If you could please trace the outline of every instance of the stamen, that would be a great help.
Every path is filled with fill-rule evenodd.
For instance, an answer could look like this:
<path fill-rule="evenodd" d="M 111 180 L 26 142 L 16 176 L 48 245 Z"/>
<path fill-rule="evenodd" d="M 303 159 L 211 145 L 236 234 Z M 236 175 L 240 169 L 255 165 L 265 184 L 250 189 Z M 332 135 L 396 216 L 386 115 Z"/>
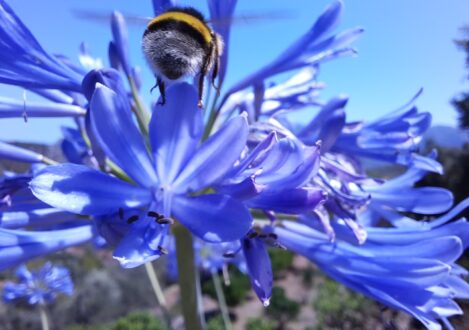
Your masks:
<path fill-rule="evenodd" d="M 170 218 L 165 217 L 156 212 L 152 211 L 150 211 L 146 214 L 150 217 L 151 217 L 155 218 L 155 221 L 160 224 L 173 224 L 174 222 L 174 220 Z"/>
<path fill-rule="evenodd" d="M 162 218 L 160 219 L 156 219 L 156 222 L 160 224 L 170 224 L 170 225 L 174 223 L 174 220 L 170 218 Z"/>
<path fill-rule="evenodd" d="M 223 257 L 228 258 L 233 258 L 235 257 L 235 253 L 231 251 L 227 252 L 226 251 L 223 255 Z"/>
<path fill-rule="evenodd" d="M 132 216 L 127 219 L 127 223 L 130 224 L 138 220 L 139 218 L 139 216 L 138 215 L 134 215 Z"/>
<path fill-rule="evenodd" d="M 269 232 L 268 237 L 273 239 L 276 240 L 277 240 L 278 236 L 278 235 L 274 233 L 270 233 Z"/>
<path fill-rule="evenodd" d="M 159 246 L 157 247 L 160 252 L 161 253 L 165 255 L 166 255 L 168 254 L 168 250 L 165 248 L 161 246 Z"/>
<path fill-rule="evenodd" d="M 158 213 L 153 211 L 150 211 L 146 214 L 150 217 L 153 217 L 157 219 L 165 217 L 163 216 Z"/>
<path fill-rule="evenodd" d="M 26 109 L 26 90 L 23 90 L 23 115 L 22 113 L 25 124 L 26 122 L 27 124 L 28 120 Z"/>
<path fill-rule="evenodd" d="M 247 238 L 251 239 L 255 238 L 259 236 L 259 233 L 255 231 L 250 232 L 247 236 Z"/>

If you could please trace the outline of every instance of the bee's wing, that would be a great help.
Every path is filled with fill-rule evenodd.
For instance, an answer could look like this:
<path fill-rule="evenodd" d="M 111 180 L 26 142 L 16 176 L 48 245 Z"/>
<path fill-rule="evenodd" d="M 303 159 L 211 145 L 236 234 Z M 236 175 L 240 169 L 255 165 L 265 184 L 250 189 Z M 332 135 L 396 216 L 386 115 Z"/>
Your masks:
<path fill-rule="evenodd" d="M 111 17 L 112 13 L 106 12 L 99 12 L 94 10 L 78 9 L 73 10 L 73 14 L 77 17 L 81 19 L 93 21 L 100 23 L 108 23 Z M 123 14 L 125 18 L 126 23 L 130 25 L 145 26 L 150 22 L 153 17 L 149 17 L 133 15 Z"/>
<path fill-rule="evenodd" d="M 220 27 L 230 25 L 242 25 L 257 24 L 271 21 L 276 20 L 284 20 L 296 18 L 298 15 L 292 11 L 284 10 L 280 10 L 276 11 L 269 11 L 260 13 L 238 14 L 232 17 L 222 17 L 215 19 L 207 20 L 211 25 Z"/>

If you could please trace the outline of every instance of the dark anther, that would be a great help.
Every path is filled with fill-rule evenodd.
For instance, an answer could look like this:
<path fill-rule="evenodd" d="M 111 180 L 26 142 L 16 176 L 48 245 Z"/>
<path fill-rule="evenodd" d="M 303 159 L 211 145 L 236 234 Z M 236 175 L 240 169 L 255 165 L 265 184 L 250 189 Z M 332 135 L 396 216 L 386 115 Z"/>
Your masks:
<path fill-rule="evenodd" d="M 270 233 L 269 232 L 268 237 L 274 239 L 275 241 L 278 237 L 278 235 L 274 233 Z"/>
<path fill-rule="evenodd" d="M 223 255 L 223 257 L 228 258 L 233 258 L 235 257 L 235 253 L 231 252 L 225 252 Z"/>
<path fill-rule="evenodd" d="M 258 232 L 254 231 L 250 232 L 247 236 L 247 238 L 251 239 L 255 238 L 259 236 Z"/>
<path fill-rule="evenodd" d="M 132 216 L 127 219 L 127 223 L 130 224 L 138 220 L 139 218 L 139 216 L 138 215 L 134 215 Z"/>
<path fill-rule="evenodd" d="M 150 211 L 146 214 L 150 217 L 156 218 L 155 219 L 155 221 L 160 224 L 172 224 L 174 223 L 173 219 L 164 217 L 164 216 L 158 213 L 153 211 Z"/>
<path fill-rule="evenodd" d="M 259 238 L 263 239 L 268 237 L 268 235 L 263 233 L 258 235 L 259 237 Z"/>
<path fill-rule="evenodd" d="M 119 218 L 120 219 L 122 220 L 124 217 L 124 212 L 123 208 L 119 208 L 118 212 Z"/>
<path fill-rule="evenodd" d="M 165 217 L 163 216 L 158 213 L 153 211 L 150 211 L 146 214 L 150 217 L 153 217 L 157 219 Z"/>
<path fill-rule="evenodd" d="M 161 253 L 165 255 L 166 255 L 168 254 L 168 250 L 165 248 L 161 246 L 158 246 L 158 249 L 160 252 Z"/>

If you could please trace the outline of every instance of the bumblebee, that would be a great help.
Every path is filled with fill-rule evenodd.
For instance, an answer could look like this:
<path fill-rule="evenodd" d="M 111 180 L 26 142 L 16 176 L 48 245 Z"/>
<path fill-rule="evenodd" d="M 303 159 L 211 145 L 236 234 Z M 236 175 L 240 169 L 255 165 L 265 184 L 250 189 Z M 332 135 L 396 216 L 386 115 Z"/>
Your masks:
<path fill-rule="evenodd" d="M 156 84 L 152 89 L 158 87 L 161 95 L 161 103 L 165 104 L 165 83 L 176 81 L 199 75 L 198 80 L 198 107 L 203 108 L 203 95 L 205 78 L 213 67 L 211 79 L 212 83 L 216 89 L 215 82 L 220 66 L 220 59 L 223 49 L 223 39 L 211 29 L 201 13 L 193 8 L 183 8 L 175 7 L 154 18 L 149 22 L 143 35 L 142 47 L 145 57 L 156 77 Z"/>

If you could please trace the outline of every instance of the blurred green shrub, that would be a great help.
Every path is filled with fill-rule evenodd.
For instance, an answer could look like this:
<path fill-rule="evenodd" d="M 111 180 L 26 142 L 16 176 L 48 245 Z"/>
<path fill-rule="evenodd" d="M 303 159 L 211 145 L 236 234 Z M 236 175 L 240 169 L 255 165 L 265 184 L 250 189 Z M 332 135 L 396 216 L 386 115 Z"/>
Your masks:
<path fill-rule="evenodd" d="M 249 292 L 250 292 L 251 288 L 250 282 L 247 276 L 243 274 L 238 270 L 234 267 L 229 267 L 230 282 L 230 286 L 223 285 L 223 289 L 227 305 L 231 307 L 236 306 L 243 302 Z M 212 279 L 208 278 L 203 284 L 202 290 L 204 294 L 208 295 L 214 299 L 217 299 Z"/>
<path fill-rule="evenodd" d="M 294 254 L 292 252 L 278 248 L 271 248 L 268 252 L 271 260 L 272 268 L 274 275 L 280 271 L 285 270 L 291 267 L 292 266 Z"/>
<path fill-rule="evenodd" d="M 266 308 L 266 315 L 279 323 L 278 326 L 280 328 L 289 321 L 295 319 L 298 315 L 301 307 L 299 303 L 292 300 L 287 297 L 283 288 L 279 287 L 274 287 L 273 289 L 269 307 Z"/>
<path fill-rule="evenodd" d="M 328 329 L 332 328 L 337 329 L 361 329 L 365 318 L 371 314 L 367 312 L 373 304 L 362 295 L 352 292 L 337 282 L 327 279 L 325 279 L 323 284 L 318 286 L 318 291 L 317 296 L 313 302 L 313 307 L 317 314 L 318 325 L 315 329 Z"/>
<path fill-rule="evenodd" d="M 249 319 L 246 324 L 245 326 L 245 330 L 275 330 L 275 326 L 273 322 L 259 318 L 255 318 L 253 319 Z"/>
<path fill-rule="evenodd" d="M 169 330 L 164 323 L 149 313 L 139 311 L 141 312 L 133 312 L 123 317 L 112 323 L 101 325 L 85 326 L 87 325 L 73 325 L 66 328 L 66 330 Z"/>

